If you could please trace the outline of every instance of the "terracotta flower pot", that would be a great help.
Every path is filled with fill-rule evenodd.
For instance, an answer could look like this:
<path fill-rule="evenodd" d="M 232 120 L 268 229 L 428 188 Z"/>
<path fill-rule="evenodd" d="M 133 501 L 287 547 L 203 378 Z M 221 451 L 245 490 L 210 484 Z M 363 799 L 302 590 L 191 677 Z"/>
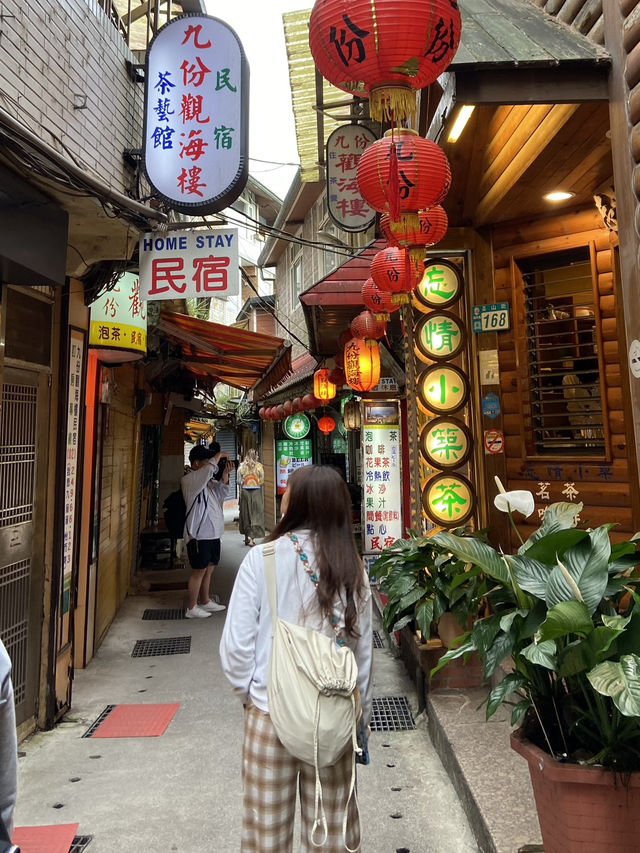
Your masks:
<path fill-rule="evenodd" d="M 528 761 L 545 853 L 636 853 L 640 848 L 640 773 L 631 774 L 629 784 L 612 772 L 597 768 L 559 762 L 524 738 L 519 730 L 511 734 L 511 747 Z"/>

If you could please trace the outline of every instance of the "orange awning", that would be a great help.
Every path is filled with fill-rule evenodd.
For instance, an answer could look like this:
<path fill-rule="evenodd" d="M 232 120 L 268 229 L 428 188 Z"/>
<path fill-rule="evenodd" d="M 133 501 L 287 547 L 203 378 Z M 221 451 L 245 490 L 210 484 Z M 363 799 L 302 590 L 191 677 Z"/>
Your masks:
<path fill-rule="evenodd" d="M 170 341 L 180 346 L 182 367 L 195 377 L 205 380 L 210 386 L 219 382 L 245 391 L 250 390 L 259 380 L 268 379 L 269 385 L 278 383 L 291 369 L 291 346 L 285 344 L 284 339 L 198 319 L 187 315 L 162 311 L 157 326 L 158 332 Z"/>

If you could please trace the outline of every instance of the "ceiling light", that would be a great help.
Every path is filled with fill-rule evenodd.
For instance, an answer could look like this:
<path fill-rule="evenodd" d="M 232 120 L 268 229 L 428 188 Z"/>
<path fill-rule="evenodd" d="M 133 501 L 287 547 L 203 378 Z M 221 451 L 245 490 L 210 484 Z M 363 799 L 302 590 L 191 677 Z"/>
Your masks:
<path fill-rule="evenodd" d="M 570 199 L 576 194 L 572 192 L 562 191 L 553 191 L 543 196 L 544 199 L 551 202 L 558 202 Z"/>
<path fill-rule="evenodd" d="M 448 142 L 455 143 L 461 135 L 475 108 L 475 105 L 464 105 L 459 110 L 453 125 L 448 136 Z"/>

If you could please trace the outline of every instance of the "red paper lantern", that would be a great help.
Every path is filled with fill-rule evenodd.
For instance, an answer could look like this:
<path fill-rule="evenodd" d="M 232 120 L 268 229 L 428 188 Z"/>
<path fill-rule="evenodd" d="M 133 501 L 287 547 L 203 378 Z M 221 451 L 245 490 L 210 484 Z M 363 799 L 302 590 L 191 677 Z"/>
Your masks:
<path fill-rule="evenodd" d="M 375 283 L 381 290 L 392 294 L 392 299 L 395 304 L 401 304 L 409 301 L 408 295 L 417 286 L 419 279 L 417 267 L 410 257 L 409 250 L 398 247 L 388 247 L 375 254 L 371 266 L 371 276 Z"/>
<path fill-rule="evenodd" d="M 366 308 L 373 313 L 378 321 L 389 321 L 391 312 L 392 313 L 400 309 L 400 305 L 394 304 L 391 292 L 381 290 L 371 277 L 365 281 L 362 290 L 362 296 L 363 302 Z"/>
<path fill-rule="evenodd" d="M 380 357 L 379 346 L 376 341 L 354 338 L 345 346 L 345 371 L 347 383 L 352 389 L 361 392 L 369 391 L 378 385 L 380 378 Z"/>
<path fill-rule="evenodd" d="M 380 226 L 383 233 L 391 245 L 412 249 L 420 247 L 427 248 L 439 242 L 446 234 L 448 227 L 448 218 L 443 206 L 435 205 L 434 207 L 414 213 L 401 214 L 400 219 L 394 223 L 386 213 L 380 217 Z"/>
<path fill-rule="evenodd" d="M 354 338 L 361 338 L 377 340 L 383 337 L 386 333 L 386 322 L 380 322 L 372 312 L 367 310 L 362 312 L 354 318 L 351 324 L 351 330 Z"/>
<path fill-rule="evenodd" d="M 447 195 L 451 182 L 451 172 L 448 160 L 441 148 L 433 142 L 419 136 L 416 131 L 404 127 L 386 132 L 383 138 L 374 142 L 362 153 L 357 168 L 357 180 L 360 191 L 366 202 L 377 211 L 390 214 L 396 220 L 401 213 L 416 213 L 421 210 L 439 204 Z"/>
<path fill-rule="evenodd" d="M 314 392 L 315 398 L 325 403 L 332 399 L 336 396 L 336 388 L 329 378 L 330 370 L 323 368 L 314 372 Z"/>
<path fill-rule="evenodd" d="M 313 394 L 306 394 L 302 399 L 303 404 L 305 410 L 309 410 L 314 409 L 322 405 L 321 402 L 317 401 Z"/>
<path fill-rule="evenodd" d="M 316 0 L 309 22 L 309 44 L 315 63 L 324 77 L 335 86 L 352 94 L 363 94 L 370 97 L 370 114 L 375 121 L 407 118 L 415 114 L 415 91 L 429 86 L 444 72 L 454 58 L 461 36 L 461 18 L 457 3 L 452 0 L 413 0 L 406 2 L 394 0 L 323 0 Z"/>
<path fill-rule="evenodd" d="M 293 413 L 297 413 L 302 412 L 304 408 L 302 398 L 298 397 L 292 400 Z"/>
<path fill-rule="evenodd" d="M 266 419 L 266 415 L 267 409 L 263 407 L 259 409 L 258 414 L 259 418 L 263 420 Z"/>
<path fill-rule="evenodd" d="M 335 367 L 331 372 L 329 378 L 332 383 L 336 385 L 337 388 L 341 388 L 346 382 L 344 370 L 340 367 Z"/>
<path fill-rule="evenodd" d="M 318 427 L 326 436 L 335 429 L 336 424 L 334 419 L 328 416 L 324 416 L 318 420 Z"/>
<path fill-rule="evenodd" d="M 293 412 L 293 408 L 292 401 L 288 400 L 283 405 L 285 416 L 289 416 L 294 413 Z"/>
<path fill-rule="evenodd" d="M 283 405 L 282 404 L 275 407 L 274 408 L 275 420 L 282 420 L 286 415 L 286 413 Z"/>

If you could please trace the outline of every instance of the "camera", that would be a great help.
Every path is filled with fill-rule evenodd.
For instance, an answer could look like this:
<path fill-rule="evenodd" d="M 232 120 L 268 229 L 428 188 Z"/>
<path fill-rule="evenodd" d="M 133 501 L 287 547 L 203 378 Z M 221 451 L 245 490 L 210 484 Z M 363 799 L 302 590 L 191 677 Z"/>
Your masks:
<path fill-rule="evenodd" d="M 219 480 L 221 479 L 228 465 L 229 466 L 233 466 L 236 470 L 238 466 L 238 460 L 231 460 L 225 457 L 222 457 L 219 463 L 217 472 L 214 475 L 214 479 Z M 212 457 L 216 455 L 217 454 L 212 454 Z"/>

